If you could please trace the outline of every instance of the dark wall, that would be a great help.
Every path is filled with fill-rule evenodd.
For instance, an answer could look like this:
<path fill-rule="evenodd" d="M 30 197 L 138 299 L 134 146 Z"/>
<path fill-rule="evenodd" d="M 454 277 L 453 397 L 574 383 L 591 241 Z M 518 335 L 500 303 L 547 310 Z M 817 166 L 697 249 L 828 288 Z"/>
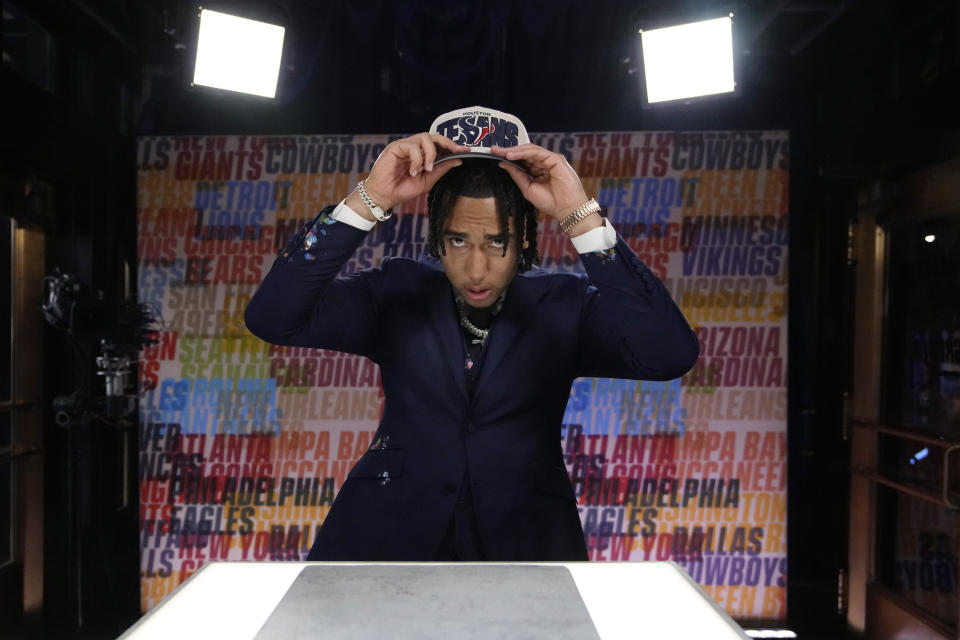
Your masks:
<path fill-rule="evenodd" d="M 126 273 L 136 265 L 135 180 L 133 118 L 140 71 L 140 54 L 113 36 L 93 14 L 70 2 L 4 2 L 3 132 L 0 136 L 0 178 L 4 194 L 4 215 L 13 215 L 21 224 L 44 230 L 46 241 L 45 274 L 58 270 L 74 275 L 86 288 L 82 296 L 88 303 L 98 298 L 122 300 L 127 293 Z M 133 451 L 125 455 L 122 439 L 134 437 L 135 427 L 93 418 L 104 389 L 94 364 L 99 342 L 96 327 L 87 325 L 71 335 L 46 326 L 43 353 L 33 354 L 44 363 L 44 540 L 26 540 L 27 545 L 43 544 L 44 613 L 41 627 L 14 628 L 11 637 L 115 637 L 139 616 L 139 596 L 136 492 L 122 496 L 124 476 L 136 487 L 136 438 L 132 438 Z M 55 400 L 75 403 L 69 424 L 57 424 L 53 407 Z M 25 31 L 46 33 L 50 40 L 26 40 Z M 45 44 L 50 54 L 43 56 L 35 48 Z"/>
<path fill-rule="evenodd" d="M 847 226 L 856 219 L 858 192 L 960 154 L 957 135 L 960 101 L 953 89 L 960 78 L 960 4 L 946 1 L 894 2 L 855 3 L 794 62 L 790 78 L 792 117 L 790 339 L 788 466 L 789 609 L 800 627 L 822 628 L 836 617 L 814 623 L 814 617 L 838 610 L 839 571 L 846 569 L 849 447 L 844 432 L 844 394 L 852 390 L 854 266 L 847 262 Z"/>

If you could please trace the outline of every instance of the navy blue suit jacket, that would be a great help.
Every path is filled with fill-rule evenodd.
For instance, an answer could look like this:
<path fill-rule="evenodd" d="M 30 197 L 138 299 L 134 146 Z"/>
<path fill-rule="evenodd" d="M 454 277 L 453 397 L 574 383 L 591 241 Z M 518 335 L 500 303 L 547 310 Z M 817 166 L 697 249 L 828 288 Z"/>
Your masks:
<path fill-rule="evenodd" d="M 470 400 L 465 383 L 465 344 L 448 280 L 438 260 L 384 259 L 380 267 L 337 278 L 337 273 L 363 240 L 365 232 L 328 218 L 329 207 L 290 241 L 247 306 L 245 318 L 249 331 L 272 344 L 333 349 L 366 356 L 380 365 L 385 395 L 384 411 L 372 445 L 351 470 L 323 524 L 309 556 L 313 560 L 434 560 L 446 532 L 462 482 L 469 481 L 483 549 L 489 561 L 584 560 L 587 556 L 574 493 L 563 459 L 559 430 L 573 379 L 579 376 L 663 380 L 679 377 L 693 365 L 700 350 L 695 336 L 662 284 L 619 237 L 615 250 L 580 256 L 587 274 L 552 274 L 537 268 L 517 275 L 509 286 L 501 312 L 495 318 L 474 396 Z"/>

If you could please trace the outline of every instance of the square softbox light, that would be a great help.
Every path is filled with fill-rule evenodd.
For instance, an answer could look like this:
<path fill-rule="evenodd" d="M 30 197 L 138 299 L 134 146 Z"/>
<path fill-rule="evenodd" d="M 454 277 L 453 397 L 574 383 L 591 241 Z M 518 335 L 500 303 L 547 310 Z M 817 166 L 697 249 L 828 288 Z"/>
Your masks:
<path fill-rule="evenodd" d="M 651 104 L 730 92 L 735 91 L 732 31 L 732 17 L 714 19 L 662 28 L 641 31 L 641 42 L 647 103 Z"/>
<path fill-rule="evenodd" d="M 285 29 L 280 26 L 209 10 L 203 9 L 200 16 L 200 24 L 195 71 L 193 80 L 194 84 L 272 98 L 276 93 Z"/>

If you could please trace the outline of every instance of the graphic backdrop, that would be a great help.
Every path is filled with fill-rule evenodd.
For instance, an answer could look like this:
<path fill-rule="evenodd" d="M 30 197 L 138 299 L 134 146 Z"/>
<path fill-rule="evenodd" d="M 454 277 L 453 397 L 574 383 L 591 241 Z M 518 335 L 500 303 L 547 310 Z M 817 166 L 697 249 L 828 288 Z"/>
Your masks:
<path fill-rule="evenodd" d="M 701 339 L 701 358 L 684 378 L 664 383 L 578 378 L 560 431 L 592 560 L 676 560 L 730 613 L 739 618 L 785 618 L 786 524 L 786 308 L 789 141 L 786 132 L 737 131 L 532 134 L 532 141 L 565 154 L 625 240 L 665 283 Z M 368 448 L 380 414 L 383 397 L 378 367 L 362 357 L 317 349 L 273 347 L 252 336 L 243 325 L 243 309 L 284 242 L 324 205 L 344 198 L 394 136 L 152 137 L 138 140 L 139 298 L 160 310 L 166 325 L 141 359 L 140 446 L 142 609 L 147 610 L 208 560 L 303 560 L 352 463 Z M 397 216 L 373 230 L 343 272 L 374 266 L 386 255 L 416 257 L 424 251 L 427 234 L 425 197 L 396 208 Z M 539 240 L 544 267 L 562 272 L 581 269 L 574 248 L 552 220 L 542 220 Z"/>

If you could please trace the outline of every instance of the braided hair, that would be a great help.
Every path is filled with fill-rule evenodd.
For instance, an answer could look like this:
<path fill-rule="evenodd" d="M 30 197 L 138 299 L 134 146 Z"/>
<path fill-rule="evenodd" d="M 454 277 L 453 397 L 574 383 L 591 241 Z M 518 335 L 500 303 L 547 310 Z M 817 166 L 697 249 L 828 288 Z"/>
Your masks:
<path fill-rule="evenodd" d="M 434 185 L 428 196 L 428 247 L 430 255 L 436 258 L 446 254 L 442 236 L 451 212 L 458 199 L 462 196 L 474 198 L 494 197 L 501 234 L 509 228 L 509 220 L 513 220 L 514 236 L 518 257 L 518 272 L 523 272 L 540 263 L 537 244 L 537 211 L 530 202 L 525 199 L 509 174 L 489 159 L 465 159 L 463 164 L 449 171 Z M 506 255 L 507 247 L 505 242 L 502 255 Z"/>

